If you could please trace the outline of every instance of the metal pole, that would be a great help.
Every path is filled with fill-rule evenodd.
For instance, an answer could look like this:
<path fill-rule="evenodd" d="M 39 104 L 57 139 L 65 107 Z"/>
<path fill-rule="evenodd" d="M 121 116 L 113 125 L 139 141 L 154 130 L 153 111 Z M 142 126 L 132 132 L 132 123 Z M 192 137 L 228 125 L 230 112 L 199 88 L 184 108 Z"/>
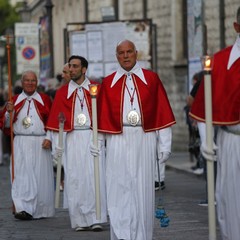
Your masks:
<path fill-rule="evenodd" d="M 47 14 L 49 22 L 49 27 L 48 32 L 49 30 L 49 40 L 50 56 L 50 65 L 51 63 L 50 71 L 49 75 L 51 75 L 48 77 L 54 77 L 54 54 L 53 41 L 53 37 L 52 20 L 52 8 L 55 6 L 53 5 L 51 0 L 47 0 L 45 5 L 46 11 L 47 9 Z"/>

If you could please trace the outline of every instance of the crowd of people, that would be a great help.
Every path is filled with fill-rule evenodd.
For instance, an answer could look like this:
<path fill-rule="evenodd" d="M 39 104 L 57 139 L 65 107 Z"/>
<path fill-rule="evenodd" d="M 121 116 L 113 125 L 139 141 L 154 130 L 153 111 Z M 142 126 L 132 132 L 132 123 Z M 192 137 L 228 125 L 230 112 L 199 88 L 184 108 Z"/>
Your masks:
<path fill-rule="evenodd" d="M 93 145 L 92 114 L 92 103 L 89 91 L 89 83 L 95 83 L 86 76 L 88 62 L 84 57 L 72 55 L 64 66 L 61 80 L 57 90 L 45 92 L 39 87 L 36 73 L 30 70 L 23 72 L 21 80 L 21 90 L 16 94 L 4 106 L 1 112 L 0 126 L 5 134 L 14 133 L 13 144 L 11 151 L 11 173 L 12 187 L 11 191 L 14 207 L 13 213 L 16 219 L 23 220 L 39 219 L 54 216 L 55 211 L 54 200 L 54 178 L 53 163 L 61 158 L 64 171 L 64 207 L 68 208 L 72 228 L 76 231 L 82 231 L 86 230 L 99 231 L 103 230 L 102 224 L 108 221 L 109 215 L 111 230 L 111 239 L 151 239 L 153 232 L 156 159 L 161 164 L 165 163 L 171 153 L 172 134 L 171 127 L 176 122 L 161 80 L 155 72 L 141 68 L 137 61 L 137 50 L 134 43 L 128 40 L 122 40 L 116 47 L 116 57 L 119 63 L 119 67 L 117 71 L 103 79 L 97 99 L 98 125 L 98 146 Z M 101 213 L 100 218 L 96 214 L 95 200 L 94 157 L 98 156 L 99 166 L 100 205 Z M 64 119 L 63 145 L 59 147 L 59 113 L 64 113 Z"/>
<path fill-rule="evenodd" d="M 117 71 L 103 78 L 97 98 L 98 145 L 93 143 L 93 127 L 92 104 L 89 85 L 95 82 L 87 77 L 88 61 L 83 56 L 72 55 L 64 66 L 61 80 L 57 90 L 50 93 L 38 91 L 38 80 L 35 72 L 29 70 L 22 73 L 21 84 L 22 89 L 3 105 L 1 111 L 0 126 L 5 135 L 14 132 L 13 145 L 11 152 L 11 174 L 12 186 L 11 190 L 14 207 L 13 213 L 16 219 L 23 220 L 38 219 L 55 216 L 54 197 L 54 180 L 53 163 L 62 160 L 64 172 L 64 207 L 68 208 L 71 226 L 76 231 L 103 231 L 103 225 L 109 218 L 111 240 L 150 240 L 153 236 L 155 196 L 155 187 L 164 188 L 164 170 L 157 178 L 156 174 L 170 157 L 172 141 L 172 127 L 176 122 L 165 89 L 157 73 L 140 67 L 136 57 L 138 53 L 135 44 L 129 40 L 121 40 L 116 47 L 116 55 L 119 65 Z M 216 197 L 218 218 L 222 239 L 236 240 L 240 237 L 239 220 L 240 213 L 239 164 L 239 133 L 239 121 L 240 19 L 240 8 L 237 9 L 237 21 L 233 25 L 238 35 L 235 44 L 215 54 L 212 69 L 213 125 L 219 126 L 213 150 L 207 148 L 205 137 L 204 81 L 199 81 L 199 86 L 192 92 L 188 100 L 190 116 L 197 121 L 201 146 L 199 150 L 206 161 L 217 161 Z M 100 205 L 101 213 L 99 217 L 96 210 L 96 194 L 94 160 L 98 156 L 99 166 Z M 64 115 L 64 124 L 61 147 L 59 144 L 59 114 Z M 157 181 L 161 182 L 160 186 L 156 186 Z"/>

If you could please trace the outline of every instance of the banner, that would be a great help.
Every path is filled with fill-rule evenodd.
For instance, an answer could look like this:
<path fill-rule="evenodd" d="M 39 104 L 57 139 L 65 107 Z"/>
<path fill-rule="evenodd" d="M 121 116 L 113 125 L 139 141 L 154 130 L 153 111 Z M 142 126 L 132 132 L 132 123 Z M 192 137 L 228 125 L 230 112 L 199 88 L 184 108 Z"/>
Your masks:
<path fill-rule="evenodd" d="M 40 80 L 41 84 L 47 87 L 47 82 L 50 77 L 51 79 L 51 76 L 50 75 L 52 66 L 51 61 L 50 45 L 49 32 L 49 20 L 48 16 L 43 16 L 45 17 L 41 17 L 39 25 L 40 25 L 40 70 L 41 68 L 40 76 Z"/>

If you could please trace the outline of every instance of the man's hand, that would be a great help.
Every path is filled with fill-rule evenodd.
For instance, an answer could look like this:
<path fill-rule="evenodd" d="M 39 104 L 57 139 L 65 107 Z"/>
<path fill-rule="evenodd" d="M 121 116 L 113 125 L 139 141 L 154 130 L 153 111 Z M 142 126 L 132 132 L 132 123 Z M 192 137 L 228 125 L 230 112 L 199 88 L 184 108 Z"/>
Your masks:
<path fill-rule="evenodd" d="M 99 148 L 94 145 L 92 141 L 91 140 L 90 146 L 90 150 L 91 154 L 95 157 L 99 156 L 100 152 Z"/>
<path fill-rule="evenodd" d="M 215 161 L 217 160 L 216 150 L 218 149 L 216 145 L 215 144 L 214 142 L 213 145 L 213 150 L 210 150 L 207 145 L 206 142 L 203 142 L 201 145 L 200 150 L 202 154 L 202 155 L 206 160 Z"/>
<path fill-rule="evenodd" d="M 171 153 L 169 152 L 160 152 L 159 157 L 158 155 L 158 160 L 160 164 L 165 163 L 168 159 L 169 158 Z"/>
<path fill-rule="evenodd" d="M 6 105 L 6 109 L 8 113 L 9 111 L 9 113 L 13 111 L 14 110 L 14 106 L 12 102 L 7 102 Z"/>
<path fill-rule="evenodd" d="M 57 146 L 56 148 L 55 146 L 55 152 L 53 157 L 55 158 L 53 159 L 57 159 L 61 157 L 62 157 L 64 150 L 64 149 Z"/>
<path fill-rule="evenodd" d="M 42 148 L 46 149 L 50 149 L 51 147 L 51 141 L 47 139 L 44 139 L 42 144 Z"/>

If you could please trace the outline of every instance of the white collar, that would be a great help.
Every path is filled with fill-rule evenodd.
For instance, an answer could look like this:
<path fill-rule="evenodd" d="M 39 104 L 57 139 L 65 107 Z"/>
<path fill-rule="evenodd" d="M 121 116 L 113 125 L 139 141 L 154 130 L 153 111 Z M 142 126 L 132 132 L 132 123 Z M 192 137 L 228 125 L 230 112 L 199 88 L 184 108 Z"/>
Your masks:
<path fill-rule="evenodd" d="M 33 94 L 30 96 L 28 96 L 23 90 L 21 94 L 20 93 L 15 103 L 16 106 L 19 102 L 20 102 L 25 99 L 32 100 L 30 99 L 34 99 L 43 105 L 44 105 L 43 101 L 40 95 L 35 90 L 34 94 Z"/>
<path fill-rule="evenodd" d="M 229 57 L 227 69 L 229 70 L 233 64 L 240 56 L 240 35 L 239 35 L 236 40 L 231 50 L 230 56 Z"/>
<path fill-rule="evenodd" d="M 141 67 L 140 67 L 138 63 L 136 63 L 134 67 L 128 72 L 125 70 L 119 65 L 119 66 L 114 77 L 112 82 L 111 87 L 113 87 L 120 78 L 124 75 L 128 73 L 134 73 L 136 75 L 147 85 L 147 83 Z"/>
<path fill-rule="evenodd" d="M 78 85 L 77 83 L 72 80 L 69 83 L 68 88 L 68 92 L 67 99 L 69 99 L 73 92 L 77 89 L 81 87 L 86 88 L 84 89 L 89 90 L 89 86 L 88 86 L 90 83 L 89 79 L 86 76 L 85 79 L 81 85 Z"/>

